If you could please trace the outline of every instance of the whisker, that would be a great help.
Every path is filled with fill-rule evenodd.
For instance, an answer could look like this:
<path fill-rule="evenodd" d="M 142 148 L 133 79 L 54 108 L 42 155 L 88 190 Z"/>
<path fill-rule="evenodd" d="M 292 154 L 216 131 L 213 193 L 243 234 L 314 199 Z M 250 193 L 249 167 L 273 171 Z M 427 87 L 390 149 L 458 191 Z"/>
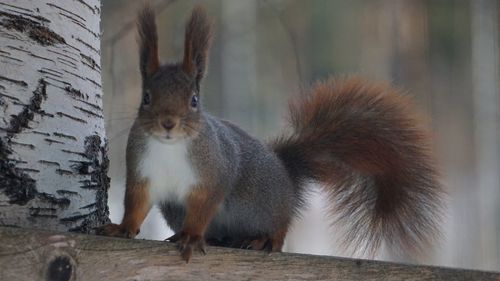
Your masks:
<path fill-rule="evenodd" d="M 191 130 L 194 133 L 196 133 L 204 137 L 208 137 L 207 136 L 204 132 L 200 130 L 195 128 L 187 123 L 184 123 L 183 121 L 182 126 L 187 128 Z"/>

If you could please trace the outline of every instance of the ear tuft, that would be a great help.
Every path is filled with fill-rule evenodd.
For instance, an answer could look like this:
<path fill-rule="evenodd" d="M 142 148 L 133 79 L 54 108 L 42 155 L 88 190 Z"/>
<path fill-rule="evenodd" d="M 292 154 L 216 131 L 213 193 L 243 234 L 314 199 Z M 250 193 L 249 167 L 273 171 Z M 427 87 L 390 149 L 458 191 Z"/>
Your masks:
<path fill-rule="evenodd" d="M 195 78 L 198 86 L 205 73 L 208 62 L 208 52 L 211 44 L 212 36 L 212 23 L 209 19 L 205 10 L 201 5 L 196 5 L 193 10 L 190 18 L 187 23 L 185 34 L 184 56 L 182 64 L 183 70 L 189 75 Z"/>
<path fill-rule="evenodd" d="M 140 52 L 140 69 L 143 79 L 143 83 L 151 78 L 158 70 L 160 66 L 158 54 L 158 42 L 157 29 L 155 21 L 155 14 L 148 1 L 146 1 L 143 8 L 139 13 L 137 23 L 139 36 Z"/>

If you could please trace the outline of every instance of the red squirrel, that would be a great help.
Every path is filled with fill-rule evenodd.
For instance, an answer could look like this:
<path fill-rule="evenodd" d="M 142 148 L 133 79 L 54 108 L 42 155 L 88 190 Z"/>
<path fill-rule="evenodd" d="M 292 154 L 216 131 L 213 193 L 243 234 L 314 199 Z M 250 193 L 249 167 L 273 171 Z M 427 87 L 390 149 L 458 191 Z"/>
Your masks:
<path fill-rule="evenodd" d="M 103 235 L 132 238 L 136 236 L 144 219 L 153 205 L 158 205 L 169 226 L 176 234 L 166 240 L 178 243 L 183 260 L 189 261 L 194 250 L 205 253 L 205 244 L 249 248 L 257 250 L 281 251 L 291 222 L 303 210 L 311 181 L 319 183 L 327 195 L 331 214 L 346 228 L 344 243 L 357 249 L 374 253 L 383 241 L 390 247 L 412 254 L 417 253 L 432 242 L 439 233 L 443 192 L 430 148 L 429 135 L 415 112 L 411 99 L 390 85 L 365 81 L 358 78 L 330 79 L 315 84 L 306 95 L 297 98 L 290 103 L 290 130 L 267 144 L 254 138 L 232 123 L 212 116 L 202 109 L 200 85 L 205 75 L 212 35 L 212 24 L 203 8 L 197 5 L 193 10 L 185 31 L 184 56 L 182 62 L 161 65 L 158 56 L 158 37 L 153 10 L 146 4 L 138 16 L 138 27 L 140 38 L 140 70 L 142 77 L 142 101 L 135 121 L 129 135 L 126 153 L 126 166 L 127 170 L 124 217 L 120 224 L 108 224 L 98 230 Z"/>

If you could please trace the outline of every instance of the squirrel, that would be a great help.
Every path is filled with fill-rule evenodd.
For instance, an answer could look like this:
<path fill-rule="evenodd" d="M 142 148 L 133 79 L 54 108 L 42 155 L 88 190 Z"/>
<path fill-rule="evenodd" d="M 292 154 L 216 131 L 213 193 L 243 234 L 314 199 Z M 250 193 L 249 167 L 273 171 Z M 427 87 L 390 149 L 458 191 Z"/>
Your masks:
<path fill-rule="evenodd" d="M 266 144 L 254 138 L 232 123 L 212 116 L 202 109 L 200 85 L 205 75 L 212 38 L 212 23 L 203 7 L 195 5 L 186 27 L 182 62 L 160 65 L 158 53 L 158 38 L 154 10 L 146 3 L 138 15 L 140 55 L 140 70 L 142 78 L 142 101 L 135 121 L 129 133 L 126 154 L 126 187 L 123 218 L 121 224 L 106 224 L 97 233 L 108 236 L 134 238 L 139 232 L 141 224 L 153 205 L 157 205 L 175 235 L 165 240 L 177 243 L 182 257 L 187 263 L 195 250 L 205 253 L 205 245 L 240 247 L 258 250 L 281 251 L 292 220 L 304 209 L 310 182 L 320 183 L 328 198 L 329 212 L 345 229 L 343 242 L 348 247 L 373 253 L 385 242 L 391 248 L 414 254 L 431 245 L 439 234 L 443 191 L 430 145 L 430 137 L 410 98 L 401 90 L 388 84 L 365 81 L 356 77 L 334 79 L 318 82 L 305 94 L 291 101 L 289 108 L 290 130 Z"/>

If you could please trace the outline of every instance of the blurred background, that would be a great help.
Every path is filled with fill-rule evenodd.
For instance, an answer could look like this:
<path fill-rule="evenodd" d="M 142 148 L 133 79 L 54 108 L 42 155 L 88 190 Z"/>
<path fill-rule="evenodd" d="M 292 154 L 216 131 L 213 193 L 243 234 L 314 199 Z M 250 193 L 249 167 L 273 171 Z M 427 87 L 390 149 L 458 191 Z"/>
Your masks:
<path fill-rule="evenodd" d="M 284 127 L 287 100 L 307 88 L 313 81 L 333 75 L 358 74 L 373 80 L 387 80 L 407 90 L 428 118 L 435 137 L 434 144 L 444 177 L 443 182 L 448 193 L 442 240 L 420 262 L 430 264 L 489 270 L 500 270 L 499 87 L 499 54 L 500 0 L 455 1 L 451 0 L 414 1 L 410 0 L 315 0 L 311 1 L 291 0 L 214 0 L 203 1 L 215 23 L 215 38 L 210 54 L 209 72 L 203 84 L 202 101 L 205 110 L 216 116 L 230 120 L 265 141 Z M 142 2 L 134 0 L 104 0 L 102 11 L 102 57 L 106 120 L 110 149 L 111 168 L 109 174 L 112 179 L 109 200 L 112 221 L 119 222 L 123 214 L 124 171 L 126 138 L 140 100 L 140 85 L 135 24 L 135 15 Z M 309 207 L 301 219 L 296 221 L 286 243 L 286 251 L 350 256 L 339 249 L 334 236 L 328 235 L 320 193 L 311 197 Z M 164 62 L 179 60 L 182 56 L 184 25 L 194 3 L 199 1 L 153 0 L 159 28 L 160 56 Z M 149 215 L 141 229 L 140 238 L 166 239 L 171 233 L 155 208 Z M 382 251 L 378 259 L 405 261 L 404 257 L 396 256 L 388 251 Z"/>

